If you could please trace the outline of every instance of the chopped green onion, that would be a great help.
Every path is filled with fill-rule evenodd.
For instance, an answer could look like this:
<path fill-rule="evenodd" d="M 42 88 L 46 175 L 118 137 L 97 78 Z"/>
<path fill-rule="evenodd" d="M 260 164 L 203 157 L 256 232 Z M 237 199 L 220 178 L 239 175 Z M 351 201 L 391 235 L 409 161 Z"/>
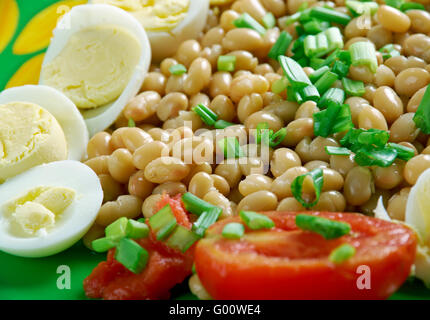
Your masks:
<path fill-rule="evenodd" d="M 283 30 L 275 43 L 272 47 L 268 54 L 268 57 L 277 60 L 279 56 L 284 55 L 285 55 L 288 48 L 291 43 L 292 39 L 292 37 L 288 32 L 284 31 Z"/>
<path fill-rule="evenodd" d="M 324 64 L 325 60 L 320 58 L 316 58 L 314 57 L 310 59 L 310 67 L 314 69 L 315 70 L 319 69 L 324 66 Z"/>
<path fill-rule="evenodd" d="M 341 264 L 349 259 L 355 255 L 356 251 L 355 247 L 349 244 L 343 244 L 331 251 L 329 258 L 330 261 L 336 264 Z"/>
<path fill-rule="evenodd" d="M 214 208 L 215 208 L 215 206 L 199 198 L 193 194 L 189 192 L 188 192 L 184 194 L 183 193 L 182 200 L 183 202 L 186 210 L 198 216 L 199 216 L 204 212 L 209 211 Z"/>
<path fill-rule="evenodd" d="M 266 132 L 268 133 L 267 138 L 270 138 L 270 137 L 273 133 L 273 130 L 270 130 L 267 122 L 260 122 L 262 123 L 258 123 L 256 128 L 255 137 L 256 143 L 258 144 L 262 143 L 263 133 Z M 269 141 L 265 141 L 265 144 L 268 144 Z M 268 140 L 270 139 L 266 139 Z"/>
<path fill-rule="evenodd" d="M 220 119 L 215 122 L 213 126 L 216 128 L 214 129 L 224 129 L 231 126 L 233 126 L 236 124 Z"/>
<path fill-rule="evenodd" d="M 99 253 L 108 251 L 109 250 L 117 246 L 119 242 L 123 237 L 119 236 L 115 237 L 106 237 L 97 239 L 93 241 L 92 240 L 91 246 L 94 251 Z"/>
<path fill-rule="evenodd" d="M 414 2 L 405 2 L 401 4 L 400 9 L 400 10 L 404 12 L 408 10 L 426 10 L 423 4 Z"/>
<path fill-rule="evenodd" d="M 317 89 L 314 85 L 309 85 L 299 90 L 300 95 L 304 101 L 309 101 L 309 100 L 317 102 L 320 98 L 320 95 Z"/>
<path fill-rule="evenodd" d="M 327 38 L 325 34 L 324 33 L 320 33 L 316 35 L 310 35 L 306 37 L 304 41 L 304 45 L 305 55 L 308 57 L 318 57 L 322 56 L 328 52 L 329 48 L 329 43 Z"/>
<path fill-rule="evenodd" d="M 336 27 L 331 27 L 324 31 L 325 34 L 328 40 L 329 46 L 329 51 L 336 49 L 340 49 L 343 48 L 344 44 L 342 37 L 341 31 Z"/>
<path fill-rule="evenodd" d="M 235 70 L 236 61 L 237 57 L 232 55 L 222 55 L 218 57 L 217 63 L 217 67 L 219 71 L 224 71 L 231 72 Z"/>
<path fill-rule="evenodd" d="M 106 237 L 110 238 L 111 237 L 125 237 L 126 235 L 126 231 L 128 220 L 126 217 L 121 217 L 106 227 L 105 230 Z"/>
<path fill-rule="evenodd" d="M 137 239 L 144 238 L 148 236 L 149 234 L 149 227 L 144 223 L 135 220 L 129 219 L 127 223 L 126 230 L 126 235 L 128 238 Z"/>
<path fill-rule="evenodd" d="M 364 84 L 362 81 L 358 81 L 354 80 L 344 77 L 343 79 L 342 77 L 342 84 L 345 91 L 348 95 L 353 96 L 360 96 L 364 95 L 365 91 Z"/>
<path fill-rule="evenodd" d="M 166 245 L 167 245 L 171 248 L 181 251 L 183 253 L 187 251 L 195 242 L 199 240 L 200 237 L 186 228 L 180 225 L 177 225 L 177 226 L 170 236 L 166 241 Z"/>
<path fill-rule="evenodd" d="M 157 240 L 163 240 L 172 233 L 177 224 L 176 218 L 175 217 L 169 204 L 165 206 L 155 214 L 149 218 L 149 224 L 155 235 Z"/>
<path fill-rule="evenodd" d="M 127 238 L 123 238 L 119 243 L 115 253 L 115 259 L 119 262 L 125 267 L 129 270 L 138 275 L 145 267 L 149 259 L 149 255 L 147 251 L 137 243 L 132 240 Z"/>
<path fill-rule="evenodd" d="M 321 66 L 325 66 L 323 65 L 329 66 L 333 63 L 334 63 L 337 58 L 337 56 L 340 50 L 338 49 L 337 49 L 331 53 L 327 58 L 323 60 Z"/>
<path fill-rule="evenodd" d="M 324 67 L 319 68 L 313 72 L 309 75 L 309 79 L 310 79 L 312 83 L 314 83 L 323 75 L 328 71 L 331 69 L 327 66 L 322 66 Z"/>
<path fill-rule="evenodd" d="M 313 84 L 311 82 L 302 68 L 297 62 L 290 58 L 285 56 L 279 56 L 279 61 L 286 77 L 291 85 L 296 89 L 301 89 L 308 86 Z"/>
<path fill-rule="evenodd" d="M 347 223 L 333 220 L 317 216 L 310 215 L 306 214 L 297 214 L 295 221 L 297 226 L 301 229 L 317 233 L 323 236 L 326 240 L 335 239 L 343 236 L 349 234 L 351 230 L 351 226 Z"/>
<path fill-rule="evenodd" d="M 203 122 L 209 126 L 213 126 L 217 120 L 218 119 L 218 115 L 209 108 L 202 104 L 199 104 L 191 109 L 200 117 Z"/>
<path fill-rule="evenodd" d="M 363 166 L 372 166 L 389 167 L 393 163 L 397 156 L 397 152 L 395 149 L 389 148 L 376 149 L 369 147 L 363 147 L 357 151 L 354 160 L 358 165 Z"/>
<path fill-rule="evenodd" d="M 303 24 L 303 27 L 306 34 L 316 34 L 323 31 L 324 29 L 323 25 L 318 20 L 314 19 Z"/>
<path fill-rule="evenodd" d="M 173 75 L 181 75 L 187 72 L 187 70 L 185 66 L 181 64 L 174 64 L 176 65 L 172 65 L 169 69 L 169 72 Z"/>
<path fill-rule="evenodd" d="M 265 14 L 262 19 L 263 24 L 266 29 L 270 29 L 275 27 L 276 25 L 276 19 L 273 13 L 269 12 Z"/>
<path fill-rule="evenodd" d="M 334 83 L 338 78 L 337 74 L 334 73 L 330 71 L 327 71 L 323 76 L 316 81 L 315 86 L 317 89 L 320 95 L 324 94 Z"/>
<path fill-rule="evenodd" d="M 338 60 L 334 63 L 332 70 L 332 72 L 336 74 L 341 78 L 347 76 L 348 73 L 350 68 L 350 65 L 342 61 Z"/>
<path fill-rule="evenodd" d="M 428 85 L 426 89 L 422 99 L 414 116 L 413 119 L 417 128 L 419 128 L 422 132 L 426 134 L 430 134 L 430 85 Z"/>
<path fill-rule="evenodd" d="M 239 239 L 244 235 L 245 231 L 244 225 L 240 223 L 236 223 L 232 222 L 234 223 L 229 223 L 225 225 L 222 231 L 222 235 L 224 238 L 231 239 Z"/>
<path fill-rule="evenodd" d="M 247 28 L 252 29 L 256 31 L 261 35 L 263 35 L 266 33 L 266 29 L 257 21 L 250 15 L 249 14 L 245 12 L 240 17 L 233 21 L 233 24 L 238 28 Z"/>
<path fill-rule="evenodd" d="M 313 114 L 314 124 L 314 134 L 317 136 L 327 137 L 331 134 L 348 130 L 352 128 L 353 124 L 351 118 L 351 114 L 349 106 L 345 104 L 340 104 L 331 102 L 328 105 L 327 109 L 321 111 Z"/>
<path fill-rule="evenodd" d="M 396 8 L 396 9 L 400 9 L 402 3 L 404 3 L 404 0 L 385 0 L 386 5 Z"/>
<path fill-rule="evenodd" d="M 392 142 L 388 143 L 388 147 L 395 149 L 397 152 L 397 158 L 405 161 L 409 161 L 413 156 L 414 158 L 415 153 L 413 149 L 396 143 L 390 143 Z"/>
<path fill-rule="evenodd" d="M 271 90 L 273 93 L 280 94 L 287 89 L 289 82 L 288 84 L 288 79 L 285 77 L 281 77 L 281 78 L 274 81 L 271 87 Z"/>
<path fill-rule="evenodd" d="M 358 129 L 352 128 L 340 141 L 341 145 L 348 148 L 354 152 L 356 152 L 363 147 L 367 147 L 368 146 L 373 148 L 382 147 L 388 142 L 389 137 L 389 133 L 385 130 L 373 129 L 367 129 L 369 130 L 362 129 Z"/>
<path fill-rule="evenodd" d="M 239 158 L 244 156 L 241 148 L 239 142 L 236 137 L 226 137 L 224 138 L 218 142 L 218 144 L 222 150 L 223 150 L 225 159 L 235 158 Z"/>
<path fill-rule="evenodd" d="M 376 72 L 378 66 L 375 49 L 373 43 L 366 41 L 359 41 L 361 42 L 356 42 L 352 44 L 349 48 L 351 55 L 351 64 L 355 66 L 367 66 L 370 71 L 374 73 Z"/>
<path fill-rule="evenodd" d="M 347 25 L 350 21 L 351 17 L 346 14 L 330 9 L 322 7 L 315 7 L 311 9 L 310 14 L 313 17 L 326 21 L 336 23 L 343 25 Z"/>
<path fill-rule="evenodd" d="M 285 139 L 287 132 L 286 128 L 282 128 L 272 135 L 270 137 L 269 147 L 274 148 L 277 146 Z"/>
<path fill-rule="evenodd" d="M 206 230 L 213 224 L 217 221 L 223 210 L 222 209 L 218 207 L 214 207 L 208 211 L 203 212 L 199 217 L 197 221 L 193 224 L 192 230 L 200 237 L 204 237 Z"/>
<path fill-rule="evenodd" d="M 331 88 L 326 91 L 318 102 L 318 108 L 323 109 L 327 108 L 330 103 L 332 103 L 343 104 L 345 99 L 345 93 L 342 89 L 338 88 Z"/>
<path fill-rule="evenodd" d="M 347 8 L 355 15 L 359 15 L 368 14 L 372 15 L 376 13 L 379 7 L 377 3 L 375 2 L 364 2 L 352 0 L 347 0 L 345 3 Z"/>
<path fill-rule="evenodd" d="M 303 175 L 296 177 L 293 181 L 291 185 L 291 189 L 294 197 L 306 208 L 310 208 L 314 206 L 318 203 L 323 184 L 323 172 L 321 168 L 316 169 L 311 171 Z M 315 191 L 315 200 L 310 203 L 306 201 L 302 198 L 302 190 L 304 181 L 307 176 L 310 176 L 312 179 Z"/>
<path fill-rule="evenodd" d="M 351 64 L 351 55 L 349 51 L 347 50 L 339 50 L 336 55 L 339 60 L 349 65 Z"/>
<path fill-rule="evenodd" d="M 393 44 L 388 44 L 379 49 L 379 52 L 381 52 L 384 60 L 391 58 L 391 57 L 400 56 L 400 52 L 396 50 Z"/>
<path fill-rule="evenodd" d="M 254 230 L 265 229 L 269 229 L 275 226 L 274 222 L 268 217 L 265 215 L 261 214 L 251 211 L 245 211 L 241 210 L 239 214 L 241 219 L 250 229 Z"/>
<path fill-rule="evenodd" d="M 129 118 L 128 121 L 128 127 L 134 128 L 135 126 L 136 128 L 136 124 L 135 121 L 131 118 Z"/>
<path fill-rule="evenodd" d="M 351 151 L 348 149 L 344 147 L 326 146 L 325 149 L 326 153 L 330 155 L 338 155 L 347 156 L 351 154 Z"/>

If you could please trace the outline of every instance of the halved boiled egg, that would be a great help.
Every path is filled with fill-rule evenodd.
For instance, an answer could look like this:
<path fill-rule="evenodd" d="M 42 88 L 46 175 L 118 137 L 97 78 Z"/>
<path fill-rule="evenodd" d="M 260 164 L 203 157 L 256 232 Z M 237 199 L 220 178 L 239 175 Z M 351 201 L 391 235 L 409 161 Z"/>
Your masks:
<path fill-rule="evenodd" d="M 103 192 L 97 175 L 87 166 L 77 161 L 66 160 L 37 166 L 9 180 L 0 186 L 0 250 L 14 255 L 26 257 L 42 257 L 55 254 L 68 248 L 78 241 L 88 230 L 94 222 L 103 200 Z"/>
<path fill-rule="evenodd" d="M 182 42 L 189 39 L 196 39 L 205 26 L 209 7 L 209 0 L 154 0 L 150 1 L 132 0 L 92 0 L 91 3 L 98 4 L 102 3 L 112 5 L 118 7 L 127 11 L 137 18 L 146 31 L 151 44 L 153 61 L 158 62 L 167 57 L 173 56 Z"/>
<path fill-rule="evenodd" d="M 63 93 L 72 100 L 82 113 L 88 128 L 90 136 L 109 127 L 118 117 L 129 100 L 137 94 L 141 86 L 151 60 L 151 48 L 145 31 L 141 25 L 134 17 L 123 10 L 110 5 L 80 5 L 72 8 L 60 21 L 53 33 L 53 37 L 44 59 L 39 83 L 55 88 Z"/>
<path fill-rule="evenodd" d="M 426 169 L 419 177 L 415 185 L 412 187 L 408 197 L 405 216 L 405 222 L 416 230 L 420 241 L 415 262 L 415 275 L 422 280 L 428 285 L 430 286 L 430 204 L 429 200 L 430 194 L 430 169 Z"/>
<path fill-rule="evenodd" d="M 10 88 L 0 93 L 0 183 L 5 180 L 37 165 L 54 161 L 65 160 L 82 160 L 86 153 L 86 147 L 88 143 L 88 132 L 84 119 L 72 101 L 60 92 L 50 87 L 45 86 L 28 85 L 20 87 Z"/>

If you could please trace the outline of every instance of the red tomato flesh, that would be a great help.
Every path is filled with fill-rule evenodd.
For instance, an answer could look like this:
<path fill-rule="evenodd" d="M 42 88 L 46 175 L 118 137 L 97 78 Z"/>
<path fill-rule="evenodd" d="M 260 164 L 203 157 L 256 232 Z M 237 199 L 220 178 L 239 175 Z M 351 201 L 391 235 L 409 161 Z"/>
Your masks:
<path fill-rule="evenodd" d="M 170 290 L 176 285 L 184 281 L 191 273 L 194 255 L 194 246 L 189 249 L 185 254 L 171 248 L 161 242 L 156 240 L 152 232 L 148 238 L 137 240 L 140 245 L 148 251 L 149 255 L 148 263 L 145 269 L 139 274 L 135 274 L 127 269 L 114 258 L 115 249 L 109 251 L 107 261 L 100 263 L 84 281 L 84 289 L 88 297 L 93 298 L 101 298 L 109 300 L 131 300 L 154 299 L 168 299 Z M 179 198 L 171 198 L 167 195 L 164 195 L 157 207 L 159 209 L 168 203 L 170 204 L 174 213 L 178 223 L 188 228 L 191 228 L 191 224 Z"/>
<path fill-rule="evenodd" d="M 207 237 L 197 244 L 195 255 L 196 270 L 203 285 L 214 299 L 385 299 L 397 290 L 409 275 L 415 257 L 416 239 L 414 232 L 405 226 L 357 214 L 318 212 L 308 212 L 311 214 L 349 223 L 351 227 L 351 234 L 336 239 L 325 240 L 321 235 L 299 229 L 295 224 L 296 213 L 280 212 L 265 213 L 275 222 L 275 229 L 254 231 L 247 229 L 245 235 L 239 240 L 228 240 L 221 236 L 222 229 L 229 222 L 241 222 L 238 217 L 223 220 L 215 224 L 208 230 Z M 356 248 L 356 254 L 342 264 L 336 265 L 328 259 L 332 250 L 345 242 Z M 359 266 L 367 266 L 370 273 L 370 289 L 359 289 L 357 282 L 365 281 L 359 277 L 364 274 Z"/>

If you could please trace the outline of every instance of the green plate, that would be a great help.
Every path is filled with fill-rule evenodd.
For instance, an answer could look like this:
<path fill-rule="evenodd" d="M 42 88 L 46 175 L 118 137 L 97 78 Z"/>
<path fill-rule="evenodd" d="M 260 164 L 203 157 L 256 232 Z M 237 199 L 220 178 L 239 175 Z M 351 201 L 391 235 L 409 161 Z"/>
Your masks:
<path fill-rule="evenodd" d="M 84 278 L 90 274 L 92 270 L 97 264 L 105 259 L 106 254 L 96 254 L 85 248 L 80 241 L 73 247 L 62 253 L 46 258 L 21 258 L 0 252 L 0 299 L 25 300 L 41 299 L 42 300 L 77 300 L 86 299 L 82 285 Z M 422 283 L 417 280 L 407 281 L 399 291 L 390 298 L 393 299 L 406 299 L 410 300 L 423 299 L 430 300 L 430 290 L 424 287 Z M 197 299 L 189 292 L 186 284 L 175 289 L 172 298 L 181 300 L 190 299 Z M 64 288 L 64 276 L 66 275 L 64 266 L 70 269 L 70 289 Z M 60 285 L 60 289 L 57 285 L 58 281 Z"/>

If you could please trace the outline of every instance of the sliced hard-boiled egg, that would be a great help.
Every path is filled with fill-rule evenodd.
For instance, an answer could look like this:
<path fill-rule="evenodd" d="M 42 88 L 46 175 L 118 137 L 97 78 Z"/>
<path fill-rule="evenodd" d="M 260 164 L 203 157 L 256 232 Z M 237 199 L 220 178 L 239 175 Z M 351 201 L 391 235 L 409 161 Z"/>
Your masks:
<path fill-rule="evenodd" d="M 127 11 L 137 18 L 145 29 L 148 35 L 151 44 L 153 61 L 158 62 L 167 57 L 173 56 L 182 42 L 189 39 L 195 39 L 206 25 L 206 21 L 209 8 L 209 0 L 154 0 L 150 1 L 130 0 L 90 0 L 94 4 L 107 4 L 119 7 Z"/>
<path fill-rule="evenodd" d="M 82 160 L 86 153 L 86 147 L 88 143 L 88 132 L 84 119 L 72 101 L 60 92 L 52 88 L 45 86 L 28 85 L 20 87 L 10 88 L 0 93 L 0 180 L 5 180 L 30 168 L 43 163 L 61 160 Z"/>
<path fill-rule="evenodd" d="M 118 117 L 129 100 L 137 94 L 141 86 L 151 60 L 151 48 L 145 31 L 141 25 L 132 15 L 116 7 L 103 4 L 99 5 L 82 5 L 74 7 L 64 16 L 54 31 L 51 43 L 46 53 L 41 72 L 40 83 L 53 87 L 61 91 L 73 101 L 80 110 L 86 122 L 90 136 L 109 127 Z"/>
<path fill-rule="evenodd" d="M 77 161 L 65 160 L 37 166 L 9 180 L 0 186 L 0 250 L 14 255 L 26 257 L 42 257 L 52 255 L 67 249 L 79 240 L 88 230 L 94 222 L 103 200 L 103 192 L 97 175 L 87 166 Z"/>
<path fill-rule="evenodd" d="M 421 279 L 430 287 L 430 204 L 429 200 L 430 194 L 430 169 L 426 169 L 419 177 L 415 185 L 412 187 L 408 197 L 406 208 L 405 219 L 406 224 L 410 225 L 417 232 L 420 242 L 417 250 L 417 254 L 415 262 L 415 276 Z"/>

